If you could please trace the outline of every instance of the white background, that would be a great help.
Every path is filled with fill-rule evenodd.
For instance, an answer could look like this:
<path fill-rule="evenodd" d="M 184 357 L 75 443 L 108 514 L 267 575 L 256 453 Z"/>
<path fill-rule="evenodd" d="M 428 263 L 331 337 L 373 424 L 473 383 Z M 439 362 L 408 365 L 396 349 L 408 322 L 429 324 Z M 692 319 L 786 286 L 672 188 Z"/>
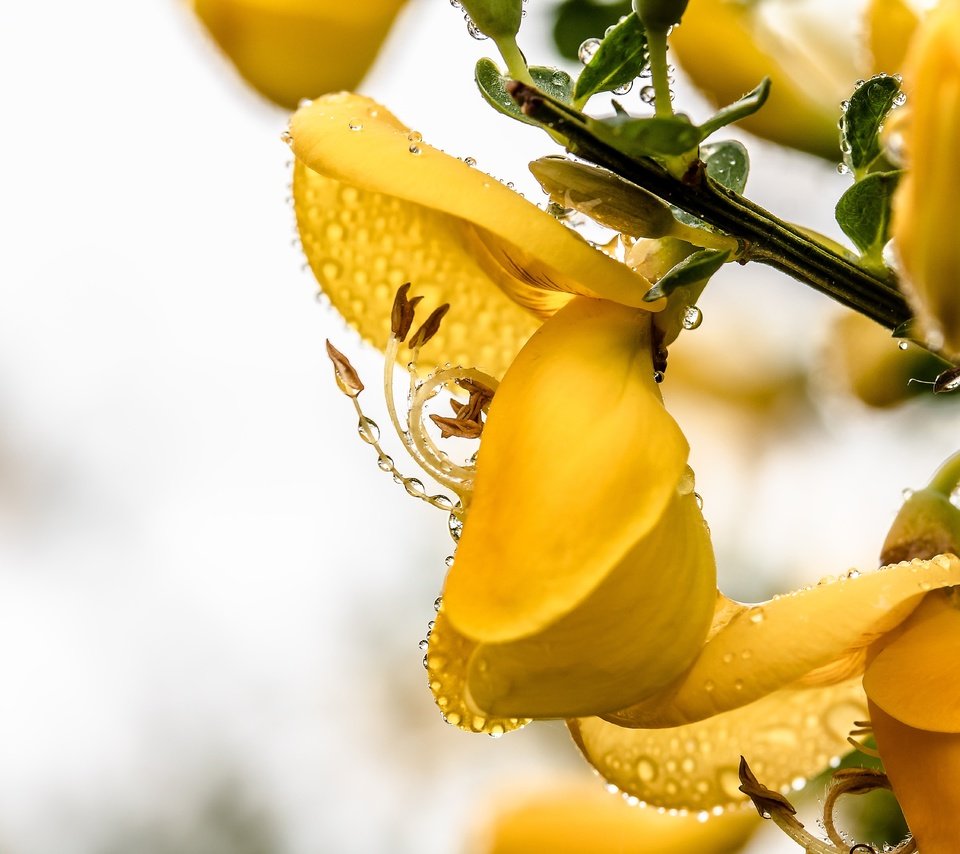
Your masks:
<path fill-rule="evenodd" d="M 409 499 L 378 470 L 369 449 L 357 440 L 351 407 L 335 390 L 322 342 L 331 335 L 365 376 L 377 376 L 379 362 L 314 295 L 315 285 L 293 241 L 283 114 L 247 92 L 184 8 L 170 0 L 7 3 L 0 15 L 0 69 L 4 116 L 0 150 L 0 850 L 3 854 L 456 851 L 483 801 L 510 782 L 563 769 L 586 774 L 560 725 L 542 725 L 498 741 L 459 734 L 442 723 L 428 696 L 418 650 L 451 546 L 442 515 Z M 826 369 L 818 402 L 790 420 L 785 443 L 728 410 L 665 387 L 688 434 L 728 590 L 758 597 L 805 578 L 871 564 L 904 485 L 920 483 L 957 444 L 956 417 L 923 407 L 875 418 L 837 396 Z M 473 92 L 472 66 L 490 48 L 467 37 L 458 13 L 445 3 L 419 3 L 403 14 L 365 87 L 432 142 L 535 194 L 524 163 L 552 150 L 547 137 L 494 116 Z M 701 302 L 706 320 L 696 335 L 740 370 L 773 362 L 815 365 L 831 307 L 778 276 L 739 269 L 726 272 Z M 829 167 L 764 148 L 757 157 L 751 192 L 786 216 L 829 230 L 832 205 L 846 183 Z M 549 59 L 532 0 L 527 52 Z"/>

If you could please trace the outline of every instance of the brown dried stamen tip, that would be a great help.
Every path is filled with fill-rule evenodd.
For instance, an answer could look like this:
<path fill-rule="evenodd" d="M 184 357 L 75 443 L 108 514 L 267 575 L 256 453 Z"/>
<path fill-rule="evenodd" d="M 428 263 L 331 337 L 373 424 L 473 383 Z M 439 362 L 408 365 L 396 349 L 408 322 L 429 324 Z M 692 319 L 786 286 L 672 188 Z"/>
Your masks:
<path fill-rule="evenodd" d="M 421 295 L 407 300 L 407 294 L 411 286 L 409 281 L 400 287 L 396 294 L 391 313 L 391 329 L 393 337 L 400 341 L 404 341 L 410 329 L 414 318 L 416 305 L 422 300 Z"/>
<path fill-rule="evenodd" d="M 452 418 L 431 414 L 430 418 L 440 429 L 442 438 L 454 437 L 468 439 L 477 439 L 482 435 L 483 425 L 479 420 Z"/>
<path fill-rule="evenodd" d="M 439 330 L 441 322 L 443 318 L 449 310 L 450 305 L 445 303 L 434 310 L 414 334 L 411 338 L 408 346 L 412 349 L 421 347 L 429 341 Z"/>
<path fill-rule="evenodd" d="M 478 397 L 483 401 L 482 407 L 485 412 L 494 396 L 494 391 L 487 386 L 474 379 L 463 378 L 457 380 L 457 384 L 464 390 L 468 392 L 471 398 Z"/>
<path fill-rule="evenodd" d="M 326 342 L 327 354 L 334 366 L 336 379 L 339 389 L 349 397 L 356 398 L 364 388 L 359 376 L 346 356 L 333 346 L 329 339 Z"/>
<path fill-rule="evenodd" d="M 792 805 L 783 795 L 762 785 L 750 769 L 744 757 L 741 755 L 739 769 L 740 791 L 750 798 L 762 818 L 769 818 L 773 813 L 785 810 L 792 815 L 796 813 L 796 809 Z"/>

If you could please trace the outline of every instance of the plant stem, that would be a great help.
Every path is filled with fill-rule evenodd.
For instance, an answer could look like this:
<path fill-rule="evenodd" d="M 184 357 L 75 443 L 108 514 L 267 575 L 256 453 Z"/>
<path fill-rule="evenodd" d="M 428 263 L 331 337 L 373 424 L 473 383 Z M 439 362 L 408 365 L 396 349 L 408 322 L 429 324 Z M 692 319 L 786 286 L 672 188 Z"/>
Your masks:
<path fill-rule="evenodd" d="M 655 115 L 659 117 L 670 117 L 674 115 L 670 90 L 669 73 L 667 58 L 667 32 L 663 30 L 647 29 L 647 47 L 649 56 L 650 68 L 655 95 Z"/>
<path fill-rule="evenodd" d="M 738 262 L 756 261 L 776 268 L 892 330 L 913 316 L 903 295 L 889 282 L 815 241 L 768 211 L 710 179 L 697 164 L 680 180 L 652 160 L 628 156 L 595 137 L 587 128 L 580 114 L 563 105 L 550 101 L 534 88 L 516 85 L 510 91 L 526 114 L 549 129 L 564 135 L 569 151 L 653 193 L 665 201 L 742 241 L 743 247 L 737 258 Z"/>
<path fill-rule="evenodd" d="M 507 67 L 508 75 L 513 79 L 532 86 L 534 83 L 530 74 L 524 57 L 518 46 L 514 37 L 510 36 L 493 39 Z"/>
<path fill-rule="evenodd" d="M 929 488 L 933 489 L 948 498 L 957 488 L 960 483 L 960 451 L 949 458 L 938 470 L 929 484 Z"/>

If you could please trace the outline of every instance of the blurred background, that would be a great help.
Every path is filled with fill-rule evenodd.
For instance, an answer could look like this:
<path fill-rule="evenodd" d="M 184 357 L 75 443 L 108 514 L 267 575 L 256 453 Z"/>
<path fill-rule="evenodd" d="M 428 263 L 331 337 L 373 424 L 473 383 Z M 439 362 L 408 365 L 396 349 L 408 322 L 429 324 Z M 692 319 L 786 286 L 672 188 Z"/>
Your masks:
<path fill-rule="evenodd" d="M 6 118 L 0 144 L 2 242 L 0 284 L 0 854 L 306 854 L 310 852 L 450 852 L 461 851 L 489 801 L 515 785 L 565 775 L 591 777 L 559 723 L 541 723 L 499 740 L 469 736 L 444 725 L 427 691 L 418 643 L 424 635 L 452 546 L 443 515 L 409 498 L 377 469 L 371 450 L 357 439 L 352 407 L 336 390 L 323 343 L 330 336 L 366 378 L 378 375 L 381 362 L 322 301 L 300 255 L 289 198 L 289 150 L 280 140 L 288 116 L 247 89 L 185 5 L 169 0 L 8 3 L 0 13 L 0 62 Z M 905 487 L 922 485 L 960 436 L 955 407 L 924 400 L 879 414 L 844 394 L 829 353 L 835 306 L 768 270 L 726 269 L 700 301 L 705 322 L 679 342 L 686 352 L 664 394 L 687 434 L 727 593 L 751 600 L 854 566 L 871 566 Z M 465 157 L 544 204 L 525 162 L 555 150 L 548 137 L 492 113 L 474 91 L 471 69 L 493 47 L 468 37 L 461 13 L 444 3 L 413 0 L 402 12 L 363 87 L 436 146 Z M 837 236 L 831 208 L 847 183 L 833 165 L 752 141 L 751 196 L 781 214 Z M 538 63 L 557 62 L 548 15 L 532 0 L 520 43 Z M 680 79 L 679 102 L 695 114 L 707 105 Z M 794 850 L 766 836 L 755 839 L 753 851 Z"/>

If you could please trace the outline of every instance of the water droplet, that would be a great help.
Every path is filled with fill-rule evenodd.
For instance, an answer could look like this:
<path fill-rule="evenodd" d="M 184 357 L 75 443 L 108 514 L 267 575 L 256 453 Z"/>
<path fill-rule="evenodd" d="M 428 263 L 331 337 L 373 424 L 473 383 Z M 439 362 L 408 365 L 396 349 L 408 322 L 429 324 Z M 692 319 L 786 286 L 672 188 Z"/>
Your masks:
<path fill-rule="evenodd" d="M 901 493 L 902 497 L 904 501 L 908 501 L 914 496 L 914 491 L 910 488 L 904 488 Z"/>
<path fill-rule="evenodd" d="M 469 166 L 472 167 L 476 166 L 477 162 L 475 158 L 468 156 L 464 158 L 464 163 Z"/>
<path fill-rule="evenodd" d="M 445 558 L 444 562 L 447 567 L 451 567 L 454 563 L 455 559 L 453 555 L 450 555 Z"/>
<path fill-rule="evenodd" d="M 695 487 L 695 473 L 691 467 L 687 464 L 678 482 L 677 489 L 678 494 L 683 495 L 688 495 L 692 493 Z"/>
<path fill-rule="evenodd" d="M 437 597 L 434 603 L 434 608 L 438 613 L 442 605 L 442 597 Z"/>
<path fill-rule="evenodd" d="M 423 482 L 416 478 L 409 478 L 404 480 L 404 486 L 407 493 L 412 497 L 423 497 L 425 493 Z"/>
<path fill-rule="evenodd" d="M 578 51 L 578 56 L 581 62 L 586 65 L 591 61 L 596 54 L 599 48 L 601 43 L 600 39 L 594 38 L 588 38 L 580 44 Z"/>
<path fill-rule="evenodd" d="M 465 15 L 464 17 L 469 35 L 476 40 L 485 40 L 489 37 L 482 32 L 468 15 Z"/>
<path fill-rule="evenodd" d="M 427 670 L 429 666 L 428 663 L 428 655 L 425 654 L 422 659 L 423 667 Z"/>
<path fill-rule="evenodd" d="M 910 344 L 906 341 L 900 341 L 898 344 L 898 348 L 902 351 L 904 351 L 908 349 Z"/>
<path fill-rule="evenodd" d="M 841 162 L 837 166 L 837 172 L 842 175 L 845 174 L 849 174 L 850 170 L 846 163 Z"/>
<path fill-rule="evenodd" d="M 422 134 L 415 130 L 411 130 L 407 135 L 407 140 L 412 143 L 417 143 L 422 141 Z"/>
<path fill-rule="evenodd" d="M 855 82 L 854 87 L 855 91 L 864 85 L 866 81 L 863 79 L 859 79 Z"/>
<path fill-rule="evenodd" d="M 894 96 L 893 100 L 893 104 L 898 107 L 903 106 L 907 101 L 907 94 L 901 91 Z"/>
<path fill-rule="evenodd" d="M 421 154 L 421 150 L 419 146 L 415 144 L 411 144 L 408 149 L 409 153 L 414 154 L 412 155 L 417 155 Z"/>
<path fill-rule="evenodd" d="M 378 425 L 372 419 L 362 416 L 359 421 L 358 426 L 358 432 L 361 439 L 369 444 L 374 444 L 379 441 L 380 433 Z"/>
<path fill-rule="evenodd" d="M 695 492 L 694 494 L 694 498 L 696 502 L 698 508 L 702 511 L 704 504 L 703 498 L 700 494 Z"/>
<path fill-rule="evenodd" d="M 463 521 L 451 512 L 448 521 L 448 528 L 453 541 L 458 542 L 461 536 L 463 528 Z"/>
<path fill-rule="evenodd" d="M 763 610 L 758 608 L 751 613 L 749 618 L 751 623 L 758 624 L 762 623 L 765 618 Z"/>
<path fill-rule="evenodd" d="M 281 141 L 289 145 L 293 143 L 293 137 L 289 130 L 286 130 L 281 133 L 280 137 Z"/>
<path fill-rule="evenodd" d="M 639 93 L 641 101 L 647 104 L 654 104 L 656 96 L 655 87 L 648 85 L 641 88 Z"/>
<path fill-rule="evenodd" d="M 634 82 L 631 80 L 617 87 L 612 90 L 614 94 L 619 95 L 625 95 L 629 93 L 633 88 Z"/>
<path fill-rule="evenodd" d="M 697 329 L 701 325 L 703 317 L 702 312 L 696 305 L 690 305 L 685 308 L 682 315 L 682 325 L 684 329 L 689 330 Z"/>
<path fill-rule="evenodd" d="M 709 693 L 712 693 L 715 689 L 715 683 L 711 680 L 706 680 L 704 683 L 704 690 Z"/>
<path fill-rule="evenodd" d="M 377 118 L 379 115 L 379 110 L 374 107 L 369 107 L 367 110 L 367 114 L 372 118 Z"/>
<path fill-rule="evenodd" d="M 418 645 L 420 650 L 427 650 L 429 646 L 429 641 L 426 639 L 421 639 Z"/>
<path fill-rule="evenodd" d="M 847 111 L 850 105 L 850 101 L 848 100 L 844 100 L 840 102 L 840 107 L 844 112 Z"/>
<path fill-rule="evenodd" d="M 383 454 L 378 459 L 378 466 L 382 471 L 389 472 L 393 470 L 393 460 L 389 455 Z"/>
<path fill-rule="evenodd" d="M 734 654 L 731 652 L 726 652 L 722 657 L 723 663 L 727 664 L 731 663 L 734 659 Z"/>
<path fill-rule="evenodd" d="M 663 382 L 664 378 L 664 373 L 658 370 L 654 372 L 653 377 L 655 382 L 659 384 Z"/>
<path fill-rule="evenodd" d="M 461 4 L 460 0 L 450 0 L 450 4 L 453 8 L 460 9 L 462 4 Z"/>
<path fill-rule="evenodd" d="M 363 124 L 355 120 L 351 120 L 348 124 L 349 130 L 354 131 L 361 131 L 363 128 Z"/>

